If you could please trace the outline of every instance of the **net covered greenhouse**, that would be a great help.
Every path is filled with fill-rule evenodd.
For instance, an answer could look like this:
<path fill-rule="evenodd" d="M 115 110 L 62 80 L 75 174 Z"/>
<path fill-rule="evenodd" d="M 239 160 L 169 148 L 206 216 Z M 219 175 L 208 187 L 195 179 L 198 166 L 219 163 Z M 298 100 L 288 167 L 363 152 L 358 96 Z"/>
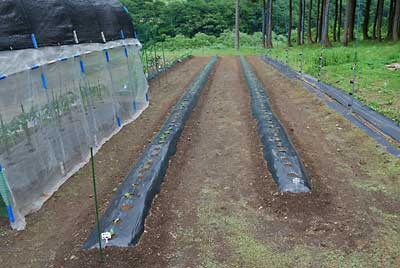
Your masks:
<path fill-rule="evenodd" d="M 126 124 L 136 119 L 148 106 L 147 92 L 148 88 L 140 57 L 141 44 L 136 38 L 132 21 L 126 9 L 116 0 L 3 0 L 0 6 L 0 197 L 0 206 L 8 216 L 12 227 L 18 230 L 25 229 L 25 216 L 41 208 L 43 204 L 63 183 L 89 160 L 89 148 L 93 147 L 97 150 Z"/>

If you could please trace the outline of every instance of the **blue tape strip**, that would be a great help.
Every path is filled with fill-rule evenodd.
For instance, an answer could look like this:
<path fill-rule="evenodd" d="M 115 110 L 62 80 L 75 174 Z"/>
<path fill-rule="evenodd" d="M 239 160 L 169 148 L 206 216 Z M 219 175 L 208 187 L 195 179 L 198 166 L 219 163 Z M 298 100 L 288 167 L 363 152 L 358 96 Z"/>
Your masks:
<path fill-rule="evenodd" d="M 84 74 L 85 72 L 85 67 L 83 62 L 81 58 L 80 63 L 80 68 L 82 73 Z"/>
<path fill-rule="evenodd" d="M 117 121 L 118 127 L 121 127 L 121 120 L 119 116 L 117 116 Z"/>
<path fill-rule="evenodd" d="M 133 102 L 133 108 L 135 112 L 137 111 L 137 107 L 135 99 Z"/>
<path fill-rule="evenodd" d="M 123 30 L 122 31 L 121 29 L 120 34 L 121 39 L 125 39 L 125 36 Z"/>
<path fill-rule="evenodd" d="M 129 11 L 127 7 L 125 6 L 123 6 L 124 11 L 127 13 L 129 13 Z"/>
<path fill-rule="evenodd" d="M 128 58 L 129 57 L 127 48 L 125 47 L 124 46 L 125 57 Z"/>
<path fill-rule="evenodd" d="M 8 77 L 6 76 L 8 75 L 3 74 L 0 74 L 0 80 L 2 80 Z"/>
<path fill-rule="evenodd" d="M 4 171 L 3 170 L 1 163 L 0 166 L 0 172 Z"/>
<path fill-rule="evenodd" d="M 13 215 L 12 207 L 9 205 L 6 206 L 6 207 L 9 219 L 10 222 L 13 223 L 15 222 L 14 213 Z"/>
<path fill-rule="evenodd" d="M 109 62 L 110 62 L 110 59 L 109 54 L 107 50 L 105 50 L 106 61 Z"/>
<path fill-rule="evenodd" d="M 38 47 L 37 41 L 34 33 L 32 33 L 31 36 L 31 40 L 34 48 L 37 49 Z"/>
<path fill-rule="evenodd" d="M 39 65 L 35 65 L 31 67 L 31 70 L 34 70 L 39 68 Z"/>
<path fill-rule="evenodd" d="M 149 102 L 149 98 L 147 92 L 146 95 L 146 102 Z"/>
<path fill-rule="evenodd" d="M 136 39 L 137 39 L 137 35 L 135 30 L 133 33 L 133 37 Z"/>
<path fill-rule="evenodd" d="M 41 76 L 42 84 L 43 88 L 47 90 L 47 80 L 45 75 L 42 71 Z"/>
<path fill-rule="evenodd" d="M 61 58 L 60 61 L 67 61 L 69 59 L 67 58 Z"/>

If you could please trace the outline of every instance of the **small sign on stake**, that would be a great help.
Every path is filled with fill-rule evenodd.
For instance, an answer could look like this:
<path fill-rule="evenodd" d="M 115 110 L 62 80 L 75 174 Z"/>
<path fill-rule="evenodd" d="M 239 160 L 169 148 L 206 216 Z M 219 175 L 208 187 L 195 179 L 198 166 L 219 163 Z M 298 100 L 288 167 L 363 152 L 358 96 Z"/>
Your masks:
<path fill-rule="evenodd" d="M 102 241 L 103 240 L 105 240 L 106 244 L 108 243 L 108 239 L 109 241 L 112 237 L 111 233 L 109 232 L 105 232 L 101 234 Z"/>

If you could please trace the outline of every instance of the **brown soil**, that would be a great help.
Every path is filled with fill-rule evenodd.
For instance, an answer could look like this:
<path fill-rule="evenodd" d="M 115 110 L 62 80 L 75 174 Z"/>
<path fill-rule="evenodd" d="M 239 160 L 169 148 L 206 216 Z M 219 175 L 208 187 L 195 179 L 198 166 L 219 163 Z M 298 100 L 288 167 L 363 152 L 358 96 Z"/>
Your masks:
<path fill-rule="evenodd" d="M 69 258 L 79 249 L 80 245 L 86 238 L 94 223 L 94 208 L 91 179 L 90 167 L 87 165 L 67 181 L 53 197 L 47 201 L 40 211 L 27 217 L 27 229 L 22 232 L 11 231 L 4 221 L 0 228 L 1 241 L 0 246 L 0 263 L 6 267 L 41 267 L 53 267 L 57 255 L 65 253 Z M 122 131 L 105 144 L 95 157 L 99 200 L 102 210 L 106 208 L 114 190 L 127 174 L 146 145 L 157 131 L 171 108 L 204 65 L 208 62 L 208 58 L 194 58 L 176 66 L 164 74 L 150 82 L 150 106 L 137 120 L 123 128 Z"/>

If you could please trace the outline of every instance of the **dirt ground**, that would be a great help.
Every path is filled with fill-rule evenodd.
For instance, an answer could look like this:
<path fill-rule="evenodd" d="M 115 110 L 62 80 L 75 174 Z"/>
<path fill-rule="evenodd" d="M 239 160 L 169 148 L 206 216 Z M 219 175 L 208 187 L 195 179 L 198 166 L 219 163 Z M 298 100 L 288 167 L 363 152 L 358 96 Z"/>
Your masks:
<path fill-rule="evenodd" d="M 104 265 L 99 266 L 97 251 L 83 251 L 78 248 L 94 223 L 91 202 L 83 204 L 84 208 L 75 209 L 81 213 L 70 220 L 69 203 L 76 189 L 64 190 L 57 194 L 69 194 L 61 205 L 52 199 L 38 214 L 30 218 L 32 227 L 26 232 L 32 235 L 26 238 L 23 233 L 10 240 L 11 248 L 20 250 L 16 256 L 21 257 L 24 250 L 33 258 L 32 253 L 36 252 L 43 255 L 34 267 L 105 267 L 172 267 L 176 268 L 273 267 L 400 267 L 400 160 L 386 153 L 371 139 L 303 88 L 300 83 L 287 80 L 270 66 L 255 57 L 247 58 L 267 91 L 274 111 L 281 120 L 301 157 L 311 180 L 313 191 L 307 194 L 279 194 L 264 160 L 255 122 L 251 115 L 249 94 L 241 70 L 238 58 L 234 57 L 221 58 L 183 132 L 160 193 L 154 202 L 146 223 L 145 231 L 137 247 L 125 249 L 105 249 L 106 259 Z M 34 226 L 36 222 L 48 214 L 56 226 L 46 225 L 53 230 L 41 238 Z M 125 150 L 119 141 L 120 147 L 111 150 L 115 158 L 102 159 L 112 168 L 114 162 L 125 160 L 118 150 Z M 54 219 L 53 205 L 60 211 L 64 204 L 66 212 Z M 120 181 L 126 173 L 121 172 L 120 177 L 109 181 L 108 190 L 116 186 L 112 182 Z M 198 70 L 206 59 L 193 59 Z M 126 164 L 127 170 L 137 157 L 136 153 Z M 102 198 L 105 206 L 113 190 Z M 126 135 L 125 141 L 139 129 L 135 128 Z M 192 70 L 192 75 L 182 75 L 188 82 L 196 72 Z M 156 127 L 163 120 L 160 111 Z M 16 263 L 12 263 L 7 267 L 24 267 Z M 116 169 L 108 175 L 120 173 L 120 169 Z M 39 243 L 54 243 L 50 247 Z M 56 229 L 63 230 L 62 234 L 57 234 Z M 90 196 L 90 183 L 86 192 Z M 152 136 L 141 131 L 144 137 Z M 84 231 L 74 230 L 82 227 Z"/>
<path fill-rule="evenodd" d="M 104 267 L 333 267 L 397 267 L 399 263 L 399 213 L 400 203 L 398 197 L 400 168 L 400 161 L 384 153 L 372 140 L 318 100 L 295 82 L 290 82 L 266 64 L 251 56 L 249 61 L 267 90 L 275 112 L 280 117 L 304 162 L 314 190 L 311 194 L 279 194 L 264 162 L 255 123 L 250 113 L 250 100 L 237 57 L 223 57 L 220 61 L 185 129 L 178 145 L 177 154 L 172 160 L 160 194 L 155 201 L 146 223 L 146 230 L 138 246 L 131 249 L 108 249 Z M 77 259 L 71 260 L 66 256 L 65 267 L 99 266 L 95 261 L 97 252 L 79 252 Z"/>
<path fill-rule="evenodd" d="M 27 229 L 22 232 L 15 232 L 10 230 L 5 219 L 0 224 L 0 262 L 3 267 L 14 267 L 18 268 L 27 267 L 53 267 L 58 252 L 68 251 L 68 256 L 72 256 L 74 251 L 78 250 L 81 242 L 85 240 L 94 223 L 94 205 L 93 200 L 90 167 L 87 165 L 75 175 L 69 179 L 53 197 L 47 201 L 40 211 L 27 217 Z M 153 79 L 150 83 L 150 106 L 137 120 L 123 128 L 123 130 L 106 143 L 95 157 L 98 193 L 102 209 L 106 208 L 114 190 L 127 174 L 146 145 L 157 131 L 171 108 L 204 65 L 208 62 L 208 58 L 194 58 L 178 65 L 159 78 Z"/>

